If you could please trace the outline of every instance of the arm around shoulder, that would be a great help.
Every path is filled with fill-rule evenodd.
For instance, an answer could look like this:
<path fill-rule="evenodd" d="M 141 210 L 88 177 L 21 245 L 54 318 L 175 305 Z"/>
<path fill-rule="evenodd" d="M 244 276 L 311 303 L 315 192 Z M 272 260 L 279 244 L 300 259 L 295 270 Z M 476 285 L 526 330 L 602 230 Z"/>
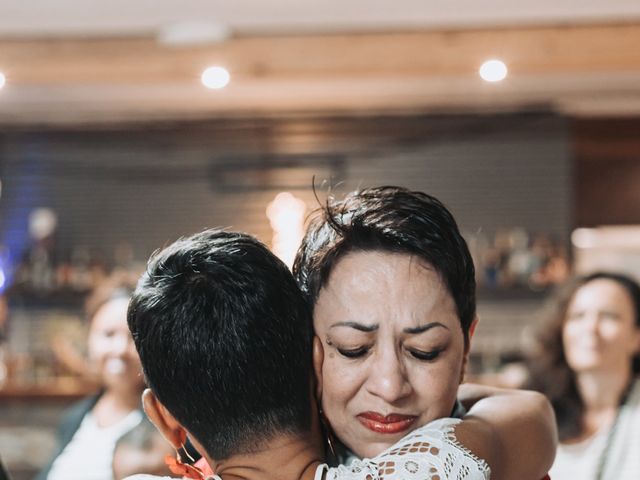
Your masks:
<path fill-rule="evenodd" d="M 467 384 L 460 387 L 460 400 L 470 409 L 456 429 L 456 438 L 474 454 L 486 461 L 492 469 L 491 480 L 538 480 L 544 477 L 553 463 L 557 444 L 557 431 L 554 412 L 549 402 L 545 396 L 537 392 L 521 390 L 511 390 Z"/>

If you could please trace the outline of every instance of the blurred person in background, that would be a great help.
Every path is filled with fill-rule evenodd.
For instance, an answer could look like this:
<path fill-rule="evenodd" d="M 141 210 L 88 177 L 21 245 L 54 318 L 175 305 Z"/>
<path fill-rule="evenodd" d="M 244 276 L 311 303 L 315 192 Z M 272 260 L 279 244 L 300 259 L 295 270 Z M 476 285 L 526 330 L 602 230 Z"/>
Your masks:
<path fill-rule="evenodd" d="M 141 395 L 144 388 L 144 383 L 140 361 L 127 326 L 126 315 L 130 291 L 121 287 L 108 291 L 98 290 L 97 294 L 87 302 L 91 318 L 88 339 L 88 375 L 94 378 L 100 389 L 98 393 L 69 408 L 59 427 L 57 449 L 51 461 L 37 476 L 37 480 L 92 480 L 114 480 L 113 459 L 116 443 L 120 438 L 140 425 L 144 415 L 141 408 Z M 143 463 L 135 470 L 155 472 L 163 466 L 163 456 L 171 450 L 160 442 L 160 450 L 152 454 L 158 468 Z"/>
<path fill-rule="evenodd" d="M 636 480 L 640 478 L 640 306 L 640 288 L 635 281 L 621 274 L 600 272 L 576 279 L 568 284 L 554 301 L 553 309 L 538 336 L 538 351 L 530 363 L 532 386 L 548 395 L 556 412 L 560 442 L 555 462 L 550 474 L 552 480 Z"/>

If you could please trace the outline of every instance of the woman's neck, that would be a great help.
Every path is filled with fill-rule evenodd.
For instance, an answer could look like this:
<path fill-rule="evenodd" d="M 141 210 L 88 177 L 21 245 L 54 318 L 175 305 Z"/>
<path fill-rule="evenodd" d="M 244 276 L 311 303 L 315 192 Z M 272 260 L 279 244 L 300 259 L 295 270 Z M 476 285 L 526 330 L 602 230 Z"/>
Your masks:
<path fill-rule="evenodd" d="M 323 447 L 319 436 L 314 431 L 296 436 L 282 436 L 268 441 L 257 451 L 247 454 L 236 455 L 221 462 L 216 462 L 207 457 L 209 464 L 213 466 L 215 472 L 224 480 L 260 480 L 267 479 L 290 480 L 313 480 L 317 466 L 323 462 Z"/>
<path fill-rule="evenodd" d="M 103 427 L 110 426 L 123 418 L 132 411 L 141 407 L 141 392 L 136 390 L 126 391 L 118 391 L 106 390 L 102 395 L 94 407 L 92 412 L 98 424 Z"/>
<path fill-rule="evenodd" d="M 621 400 L 626 391 L 631 380 L 631 371 L 627 370 L 622 372 L 587 372 L 578 374 L 576 381 L 579 392 L 585 408 L 582 419 L 583 433 L 578 440 L 589 438 L 600 430 L 613 424 L 617 415 Z"/>
<path fill-rule="evenodd" d="M 631 379 L 631 369 L 627 368 L 622 371 L 614 372 L 610 372 L 596 371 L 579 373 L 576 378 L 576 384 L 586 410 L 598 410 L 614 408 L 617 409 L 623 395 L 627 389 Z"/>

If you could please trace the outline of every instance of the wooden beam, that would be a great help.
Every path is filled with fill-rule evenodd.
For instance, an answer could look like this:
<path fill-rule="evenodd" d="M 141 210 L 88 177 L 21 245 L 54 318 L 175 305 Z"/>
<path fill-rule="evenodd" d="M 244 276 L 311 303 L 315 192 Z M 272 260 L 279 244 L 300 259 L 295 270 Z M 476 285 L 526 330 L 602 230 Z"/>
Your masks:
<path fill-rule="evenodd" d="M 173 49 L 150 38 L 86 39 L 79 38 L 14 40 L 0 40 L 0 69 L 7 77 L 7 87 L 0 91 L 0 124 L 18 124 L 107 123 L 131 120 L 205 118 L 236 115 L 249 116 L 287 112 L 368 112 L 499 111 L 544 108 L 577 115 L 639 115 L 640 109 L 640 23 L 387 33 L 237 37 L 217 45 Z M 207 91 L 199 82 L 200 73 L 211 64 L 222 64 L 230 70 L 233 82 L 222 91 Z M 506 82 L 491 85 L 479 79 L 477 71 L 483 61 L 496 57 L 503 59 L 511 72 Z"/>
<path fill-rule="evenodd" d="M 204 47 L 170 48 L 159 44 L 150 38 L 33 40 L 0 40 L 0 68 L 12 84 L 37 86 L 46 85 L 149 85 L 197 82 L 200 72 L 210 64 L 225 64 L 233 73 L 235 81 L 281 80 L 294 81 L 333 79 L 418 77 L 462 77 L 475 76 L 479 65 L 488 58 L 499 57 L 508 64 L 512 76 L 640 71 L 640 23 L 626 24 L 539 27 L 507 29 L 368 34 L 247 37 L 235 38 L 222 44 Z"/>

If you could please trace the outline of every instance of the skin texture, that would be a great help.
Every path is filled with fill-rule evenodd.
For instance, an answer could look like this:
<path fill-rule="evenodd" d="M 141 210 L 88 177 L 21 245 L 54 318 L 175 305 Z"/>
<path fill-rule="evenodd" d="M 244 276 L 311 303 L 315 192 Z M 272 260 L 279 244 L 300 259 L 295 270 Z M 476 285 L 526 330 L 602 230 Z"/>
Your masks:
<path fill-rule="evenodd" d="M 412 255 L 377 251 L 359 251 L 349 253 L 339 260 L 333 269 L 327 283 L 320 292 L 314 310 L 314 327 L 319 340 L 315 345 L 314 364 L 322 393 L 322 408 L 336 435 L 359 457 L 371 457 L 392 445 L 409 432 L 435 419 L 450 415 L 464 370 L 468 352 L 454 301 L 439 275 L 431 266 Z"/>
<path fill-rule="evenodd" d="M 627 291 L 615 281 L 607 279 L 596 279 L 581 287 L 575 294 L 569 305 L 563 331 L 563 343 L 568 364 L 576 373 L 599 372 L 624 372 L 629 368 L 630 360 L 640 347 L 640 330 L 635 323 L 635 314 L 632 301 Z"/>
<path fill-rule="evenodd" d="M 132 392 L 139 396 L 144 386 L 140 361 L 132 338 L 127 325 L 126 316 L 128 300 L 124 298 L 119 298 L 107 302 L 97 311 L 93 318 L 88 339 L 88 353 L 92 368 L 101 381 L 107 391 L 123 391 Z"/>

